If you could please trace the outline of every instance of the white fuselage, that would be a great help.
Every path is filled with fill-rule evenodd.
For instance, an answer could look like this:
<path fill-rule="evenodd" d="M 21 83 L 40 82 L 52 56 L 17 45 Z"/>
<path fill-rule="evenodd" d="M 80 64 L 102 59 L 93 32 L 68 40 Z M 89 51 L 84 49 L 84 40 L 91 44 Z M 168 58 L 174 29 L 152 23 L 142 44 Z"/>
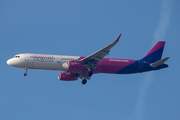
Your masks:
<path fill-rule="evenodd" d="M 68 70 L 63 67 L 63 65 L 62 67 L 63 63 L 67 63 L 69 61 L 73 60 L 77 60 L 81 57 L 75 56 L 69 56 L 55 55 L 39 54 L 33 54 L 28 53 L 24 54 L 19 54 L 14 56 L 14 58 L 9 59 L 7 62 L 7 64 L 15 67 L 30 69 L 36 69 L 53 70 L 58 70 L 65 71 Z"/>

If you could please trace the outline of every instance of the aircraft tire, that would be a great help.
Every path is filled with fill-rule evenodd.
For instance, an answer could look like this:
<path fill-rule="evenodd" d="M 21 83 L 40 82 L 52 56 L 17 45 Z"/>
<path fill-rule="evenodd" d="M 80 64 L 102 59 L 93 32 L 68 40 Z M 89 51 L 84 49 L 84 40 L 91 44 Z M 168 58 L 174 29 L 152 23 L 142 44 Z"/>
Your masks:
<path fill-rule="evenodd" d="M 84 86 L 87 82 L 87 80 L 85 79 L 84 80 L 83 78 L 82 83 Z"/>
<path fill-rule="evenodd" d="M 27 73 L 24 73 L 24 76 L 27 76 Z"/>
<path fill-rule="evenodd" d="M 88 75 L 90 78 L 93 74 L 93 72 L 91 71 L 90 72 L 89 70 Z"/>

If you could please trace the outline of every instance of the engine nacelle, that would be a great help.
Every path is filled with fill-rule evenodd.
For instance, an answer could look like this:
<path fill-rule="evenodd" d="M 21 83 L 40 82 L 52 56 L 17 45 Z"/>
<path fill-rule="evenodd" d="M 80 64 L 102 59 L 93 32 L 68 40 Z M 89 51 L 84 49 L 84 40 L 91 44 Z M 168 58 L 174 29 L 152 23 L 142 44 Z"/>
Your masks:
<path fill-rule="evenodd" d="M 64 81 L 73 81 L 78 79 L 79 78 L 75 75 L 70 73 L 59 73 L 58 75 L 58 79 Z"/>
<path fill-rule="evenodd" d="M 67 70 L 80 69 L 85 68 L 83 63 L 78 61 L 70 61 L 66 63 L 65 63 L 62 65 L 64 69 L 65 68 Z"/>

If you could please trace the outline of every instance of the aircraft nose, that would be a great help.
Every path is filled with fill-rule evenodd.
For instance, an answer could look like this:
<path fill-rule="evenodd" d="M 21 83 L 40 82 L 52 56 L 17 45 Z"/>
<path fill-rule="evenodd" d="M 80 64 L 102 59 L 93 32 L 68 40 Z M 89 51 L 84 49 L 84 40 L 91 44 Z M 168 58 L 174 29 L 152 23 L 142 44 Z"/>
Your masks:
<path fill-rule="evenodd" d="M 10 65 L 12 64 L 12 59 L 8 59 L 10 60 L 7 60 L 7 64 Z"/>
<path fill-rule="evenodd" d="M 10 65 L 10 60 L 11 59 L 7 60 L 7 64 Z"/>

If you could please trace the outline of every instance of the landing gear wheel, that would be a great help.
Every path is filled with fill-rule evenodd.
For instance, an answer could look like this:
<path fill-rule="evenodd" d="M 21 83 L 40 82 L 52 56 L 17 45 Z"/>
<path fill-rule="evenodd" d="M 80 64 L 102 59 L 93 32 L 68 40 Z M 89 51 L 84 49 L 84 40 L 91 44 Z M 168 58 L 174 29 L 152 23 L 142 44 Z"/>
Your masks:
<path fill-rule="evenodd" d="M 85 79 L 84 80 L 83 78 L 82 83 L 84 86 L 87 82 L 87 80 Z"/>
<path fill-rule="evenodd" d="M 93 72 L 91 71 L 90 72 L 89 70 L 88 75 L 90 78 L 93 74 Z"/>
<path fill-rule="evenodd" d="M 24 76 L 27 76 L 27 68 L 25 68 L 25 71 Z"/>
<path fill-rule="evenodd" d="M 24 73 L 24 76 L 27 76 L 27 73 Z"/>

